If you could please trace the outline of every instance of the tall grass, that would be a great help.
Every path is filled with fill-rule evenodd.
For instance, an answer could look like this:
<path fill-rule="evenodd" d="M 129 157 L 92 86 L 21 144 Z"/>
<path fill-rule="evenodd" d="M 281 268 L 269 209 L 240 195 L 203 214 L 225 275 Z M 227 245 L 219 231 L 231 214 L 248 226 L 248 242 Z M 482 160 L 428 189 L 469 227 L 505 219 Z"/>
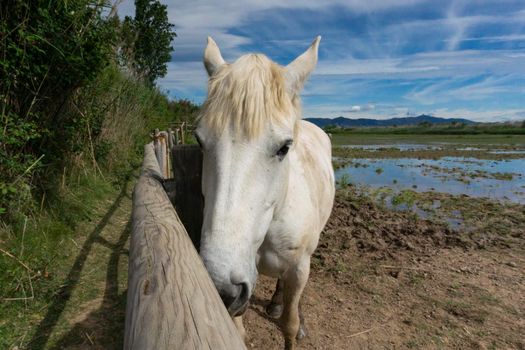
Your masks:
<path fill-rule="evenodd" d="M 92 221 L 96 223 L 104 213 L 104 209 L 117 195 L 124 182 L 128 182 L 132 173 L 140 164 L 144 142 L 149 142 L 149 132 L 156 127 L 163 129 L 183 117 L 191 118 L 197 107 L 186 101 L 171 101 L 157 89 L 147 85 L 123 72 L 116 66 L 110 65 L 91 83 L 77 90 L 64 108 L 62 113 L 70 113 L 69 118 L 79 117 L 84 123 L 81 132 L 76 132 L 79 147 L 67 157 L 38 171 L 38 176 L 43 179 L 38 187 L 32 187 L 33 183 L 26 183 L 27 191 L 15 197 L 18 203 L 11 203 L 8 220 L 0 221 L 0 348 L 9 348 L 16 344 L 26 344 L 39 320 L 48 305 L 61 296 L 56 294 L 62 287 L 73 254 L 79 253 L 75 241 L 82 238 L 77 231 L 79 225 Z M 27 339 L 21 339 L 25 333 Z"/>

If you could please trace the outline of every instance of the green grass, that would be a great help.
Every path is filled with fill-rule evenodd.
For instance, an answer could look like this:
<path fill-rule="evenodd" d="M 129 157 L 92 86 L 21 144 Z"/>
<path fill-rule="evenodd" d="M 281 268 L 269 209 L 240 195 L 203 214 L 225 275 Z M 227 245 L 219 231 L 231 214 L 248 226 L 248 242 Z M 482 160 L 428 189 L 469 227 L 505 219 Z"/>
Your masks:
<path fill-rule="evenodd" d="M 347 174 L 343 174 L 336 183 L 337 187 L 343 189 L 347 187 L 351 184 L 351 180 L 349 175 Z"/>
<path fill-rule="evenodd" d="M 105 177 L 94 171 L 87 172 L 69 177 L 62 188 L 58 189 L 56 196 L 44 209 L 31 216 L 25 217 L 10 225 L 3 223 L 0 227 L 0 272 L 0 349 L 9 349 L 15 346 L 24 349 L 32 339 L 32 345 L 39 347 L 39 339 L 44 339 L 62 326 L 55 327 L 78 282 L 78 276 L 85 263 L 79 258 L 84 251 L 83 242 L 89 239 L 88 235 L 95 230 L 124 185 L 122 182 L 114 184 L 115 178 Z M 88 283 L 74 302 L 73 308 L 94 297 L 96 289 Z M 104 273 L 106 269 L 100 269 L 99 273 Z"/>
<path fill-rule="evenodd" d="M 401 134 L 385 133 L 379 134 L 351 132 L 332 133 L 332 143 L 335 145 L 357 145 L 380 144 L 389 145 L 393 143 L 413 143 L 420 144 L 447 143 L 476 145 L 499 144 L 517 145 L 515 144 L 525 144 L 525 135 L 435 135 L 409 134 Z"/>
<path fill-rule="evenodd" d="M 410 135 L 416 134 L 425 135 L 525 135 L 525 120 L 521 123 L 507 124 L 499 123 L 470 125 L 438 124 L 416 125 L 392 127 L 369 127 L 343 128 L 334 128 L 329 126 L 325 127 L 325 131 L 335 134 L 342 133 L 349 134 L 387 134 Z"/>
<path fill-rule="evenodd" d="M 403 205 L 407 205 L 405 206 L 410 207 L 415 203 L 416 199 L 416 192 L 415 192 L 411 190 L 403 190 L 398 193 L 397 193 L 393 196 L 391 201 L 394 206 Z"/>

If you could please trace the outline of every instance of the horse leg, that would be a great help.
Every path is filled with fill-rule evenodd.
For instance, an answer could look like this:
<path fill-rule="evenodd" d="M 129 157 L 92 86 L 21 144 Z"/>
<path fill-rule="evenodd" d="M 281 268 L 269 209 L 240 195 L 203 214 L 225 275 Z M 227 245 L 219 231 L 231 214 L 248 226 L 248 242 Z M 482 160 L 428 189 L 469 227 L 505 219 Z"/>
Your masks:
<path fill-rule="evenodd" d="M 299 340 L 303 339 L 307 334 L 307 328 L 306 330 L 304 315 L 302 311 L 302 298 L 299 303 L 298 311 L 299 315 L 300 323 L 299 329 L 296 336 L 296 339 Z"/>
<path fill-rule="evenodd" d="M 266 312 L 269 316 L 273 318 L 277 318 L 281 317 L 283 310 L 283 280 L 278 278 L 275 291 L 273 295 L 270 303 L 266 308 Z"/>
<path fill-rule="evenodd" d="M 242 340 L 245 341 L 246 336 L 246 332 L 243 324 L 242 315 L 241 316 L 237 316 L 233 317 L 233 321 L 240 335 Z"/>
<path fill-rule="evenodd" d="M 285 350 L 296 350 L 296 339 L 299 333 L 301 323 L 299 313 L 299 306 L 302 293 L 309 277 L 310 263 L 310 258 L 305 259 L 296 266 L 289 269 L 284 277 L 283 304 L 283 313 L 281 317 L 281 325 L 285 341 Z"/>

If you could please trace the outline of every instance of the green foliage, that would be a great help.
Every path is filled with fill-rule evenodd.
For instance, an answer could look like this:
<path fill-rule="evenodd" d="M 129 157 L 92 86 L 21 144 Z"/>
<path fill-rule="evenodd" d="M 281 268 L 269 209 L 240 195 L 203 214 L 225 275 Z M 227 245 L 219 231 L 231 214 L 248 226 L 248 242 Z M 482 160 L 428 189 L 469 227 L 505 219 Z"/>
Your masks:
<path fill-rule="evenodd" d="M 139 38 L 132 43 L 141 47 L 141 66 L 154 76 L 159 75 L 169 57 L 171 34 L 165 31 L 172 26 L 167 21 L 165 6 L 154 2 L 140 2 L 141 10 L 136 13 L 141 24 L 119 23 L 118 19 L 105 17 L 104 3 L 97 0 L 82 0 L 32 1 L 13 0 L 0 3 L 0 82 L 0 215 L 16 218 L 16 213 L 32 211 L 31 191 L 37 189 L 37 198 L 41 198 L 45 192 L 54 192 L 65 170 L 89 165 L 115 172 L 129 168 L 133 158 L 140 152 L 149 130 L 157 127 L 166 128 L 182 114 L 191 119 L 198 107 L 187 101 L 171 101 L 151 84 L 125 74 L 117 67 L 118 63 L 125 64 L 118 46 L 135 38 Z M 161 45 L 149 51 L 144 40 Z"/>
<path fill-rule="evenodd" d="M 40 166 L 61 160 L 71 153 L 81 151 L 77 139 L 79 132 L 83 132 L 87 122 L 82 116 L 67 111 L 68 103 L 77 88 L 93 80 L 110 61 L 116 32 L 113 24 L 102 17 L 103 6 L 96 0 L 52 1 L 37 0 L 33 1 L 11 0 L 0 3 L 0 33 L 2 33 L 0 45 L 0 109 L 1 113 L 0 150 L 0 212 L 4 212 L 12 205 L 13 197 L 21 193 Z M 14 212 L 21 208 L 10 208 Z"/>
<path fill-rule="evenodd" d="M 140 163 L 144 143 L 149 142 L 149 132 L 155 128 L 166 129 L 174 121 L 192 121 L 199 107 L 190 102 L 171 100 L 151 83 L 130 74 L 130 61 L 126 60 L 125 43 L 134 43 L 134 37 L 140 37 L 133 26 L 105 16 L 104 2 L 99 0 L 37 0 L 31 1 L 7 0 L 0 2 L 0 249 L 0 296 L 9 300 L 0 302 L 0 314 L 6 316 L 0 323 L 0 348 L 26 347 L 46 309 L 61 296 L 57 294 L 68 282 L 64 273 L 70 266 L 72 256 L 78 254 L 77 238 L 83 239 L 82 225 L 92 220 L 98 222 L 132 172 Z M 149 73 L 160 77 L 162 68 L 160 59 Z M 165 7 L 154 10 L 155 21 L 145 23 L 155 26 Z M 159 57 L 166 59 L 166 51 Z"/>
<path fill-rule="evenodd" d="M 103 70 L 96 79 L 76 91 L 75 103 L 92 126 L 94 162 L 88 140 L 83 150 L 67 161 L 64 168 L 57 169 L 57 165 L 50 163 L 39 172 L 48 174 L 49 180 L 39 185 L 46 187 L 45 195 L 32 197 L 28 184 L 22 180 L 18 184 L 26 186 L 25 197 L 18 193 L 12 196 L 12 200 L 31 204 L 31 212 L 10 211 L 10 221 L 5 221 L 5 214 L 0 222 L 0 248 L 18 258 L 32 269 L 30 280 L 25 268 L 15 260 L 0 252 L 0 271 L 4 272 L 0 277 L 0 296 L 4 298 L 18 298 L 31 297 L 31 287 L 36 298 L 25 301 L 0 302 L 0 314 L 5 315 L 9 322 L 0 325 L 0 348 L 10 348 L 15 339 L 25 344 L 30 340 L 36 325 L 35 319 L 43 316 L 43 312 L 58 298 L 57 293 L 67 281 L 63 271 L 69 270 L 72 258 L 79 253 L 77 242 L 90 232 L 79 233 L 91 221 L 94 228 L 104 214 L 103 209 L 114 200 L 123 184 L 129 179 L 131 171 L 140 164 L 144 144 L 149 141 L 149 131 L 155 127 L 164 128 L 174 121 L 180 120 L 197 107 L 191 103 L 172 101 L 160 92 L 123 73 L 113 64 Z M 29 330 L 27 337 L 22 342 L 22 334 Z"/>
<path fill-rule="evenodd" d="M 162 4 L 157 0 L 135 0 L 135 18 L 126 17 L 123 26 L 123 41 L 126 53 L 132 57 L 132 65 L 137 74 L 146 80 L 151 86 L 157 78 L 166 76 L 167 71 L 167 64 L 170 60 L 173 49 L 171 42 L 177 34 L 172 30 L 174 26 L 168 22 L 167 6 Z"/>

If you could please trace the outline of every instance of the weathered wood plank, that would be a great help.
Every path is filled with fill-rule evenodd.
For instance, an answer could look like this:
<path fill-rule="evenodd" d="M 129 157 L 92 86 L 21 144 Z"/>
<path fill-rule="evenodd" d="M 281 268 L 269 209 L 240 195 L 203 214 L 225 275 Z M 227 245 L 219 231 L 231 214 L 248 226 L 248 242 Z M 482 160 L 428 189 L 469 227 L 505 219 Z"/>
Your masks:
<path fill-rule="evenodd" d="M 202 152 L 199 146 L 195 145 L 177 145 L 171 149 L 171 159 L 173 178 L 168 180 L 164 185 L 174 206 L 192 241 L 197 250 L 199 249 L 203 217 L 204 201 L 201 188 L 202 160 Z"/>
<path fill-rule="evenodd" d="M 161 133 L 160 131 L 160 139 L 162 151 L 162 155 L 163 157 L 161 161 L 162 166 L 161 167 L 161 171 L 163 175 L 166 179 L 172 177 L 170 154 L 169 141 L 169 135 L 166 131 L 162 131 Z"/>
<path fill-rule="evenodd" d="M 124 347 L 127 349 L 246 349 L 203 264 L 167 196 L 162 185 L 157 179 L 162 178 L 152 143 L 145 146 L 145 154 L 142 174 L 134 190 L 133 199 L 132 230 L 130 247 L 129 268 Z"/>
<path fill-rule="evenodd" d="M 169 128 L 167 129 L 168 141 L 168 148 L 171 149 L 175 145 L 174 142 L 173 136 L 173 132 L 171 128 Z"/>

